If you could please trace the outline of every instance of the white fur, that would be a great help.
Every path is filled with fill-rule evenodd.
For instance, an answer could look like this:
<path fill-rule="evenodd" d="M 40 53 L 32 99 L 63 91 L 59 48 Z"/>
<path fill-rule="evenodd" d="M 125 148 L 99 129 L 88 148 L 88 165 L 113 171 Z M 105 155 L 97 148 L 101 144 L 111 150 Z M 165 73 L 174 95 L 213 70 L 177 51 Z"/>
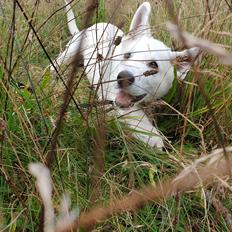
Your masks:
<path fill-rule="evenodd" d="M 75 22 L 75 17 L 73 12 L 69 4 L 70 3 L 65 0 L 64 3 L 65 1 L 66 8 L 67 18 L 69 30 L 71 34 L 72 35 L 74 36 L 75 34 L 79 32 L 79 31 Z"/>
<path fill-rule="evenodd" d="M 79 46 L 82 36 L 83 40 L 81 49 L 84 59 L 84 65 L 86 69 L 86 73 L 90 83 L 96 86 L 102 83 L 98 89 L 98 97 L 101 99 L 114 101 L 118 95 L 120 90 L 117 83 L 117 77 L 120 72 L 126 70 L 133 74 L 135 78 L 134 83 L 122 90 L 133 96 L 148 94 L 141 100 L 145 102 L 158 99 L 164 96 L 168 92 L 172 85 L 174 77 L 174 69 L 173 62 L 177 57 L 184 56 L 189 56 L 194 60 L 199 51 L 198 48 L 189 49 L 182 52 L 173 52 L 162 42 L 153 38 L 151 34 L 151 30 L 149 24 L 149 19 L 151 8 L 149 2 L 144 2 L 137 10 L 132 20 L 129 33 L 125 35 L 122 31 L 112 24 L 102 23 L 98 23 L 83 31 L 79 32 L 72 20 L 69 24 L 70 33 L 75 35 L 67 45 L 63 53 L 56 59 L 55 63 L 59 65 L 63 63 L 67 65 L 71 62 L 72 58 Z M 133 129 L 132 135 L 153 147 L 161 148 L 164 146 L 162 137 L 158 131 L 151 123 L 137 102 L 131 107 L 124 109 L 118 107 L 115 111 L 115 115 L 121 115 L 120 119 Z M 183 80 L 191 64 L 183 61 L 183 66 L 177 69 L 178 76 Z M 159 69 L 158 73 L 151 75 L 144 75 L 145 72 L 152 70 L 148 63 L 155 60 Z M 75 18 L 69 5 L 66 8 L 68 12 L 68 20 Z M 122 41 L 118 46 L 114 45 L 114 41 L 118 36 L 122 36 Z M 127 60 L 124 56 L 125 53 L 131 53 L 131 57 Z M 102 54 L 103 60 L 98 60 L 98 54 Z"/>

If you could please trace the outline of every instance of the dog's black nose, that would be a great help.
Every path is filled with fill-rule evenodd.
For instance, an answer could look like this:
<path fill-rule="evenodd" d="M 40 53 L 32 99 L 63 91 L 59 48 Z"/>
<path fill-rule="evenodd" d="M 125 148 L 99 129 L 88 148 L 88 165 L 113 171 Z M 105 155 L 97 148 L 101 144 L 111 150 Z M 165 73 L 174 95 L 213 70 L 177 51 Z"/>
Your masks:
<path fill-rule="evenodd" d="M 117 81 L 120 88 L 125 88 L 132 84 L 135 80 L 135 79 L 132 73 L 128 71 L 121 71 L 118 75 L 117 77 Z"/>

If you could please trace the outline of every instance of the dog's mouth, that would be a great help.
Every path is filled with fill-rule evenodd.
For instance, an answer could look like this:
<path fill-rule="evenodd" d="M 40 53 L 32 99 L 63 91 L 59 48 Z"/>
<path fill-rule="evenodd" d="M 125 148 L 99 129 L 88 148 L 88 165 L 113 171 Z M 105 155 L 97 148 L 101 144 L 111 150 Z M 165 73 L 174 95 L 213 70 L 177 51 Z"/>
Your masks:
<path fill-rule="evenodd" d="M 119 91 L 116 96 L 115 101 L 116 105 L 120 107 L 121 108 L 127 108 L 132 106 L 137 102 L 142 100 L 147 94 L 144 94 L 136 96 L 131 95 L 123 90 L 119 90 Z"/>

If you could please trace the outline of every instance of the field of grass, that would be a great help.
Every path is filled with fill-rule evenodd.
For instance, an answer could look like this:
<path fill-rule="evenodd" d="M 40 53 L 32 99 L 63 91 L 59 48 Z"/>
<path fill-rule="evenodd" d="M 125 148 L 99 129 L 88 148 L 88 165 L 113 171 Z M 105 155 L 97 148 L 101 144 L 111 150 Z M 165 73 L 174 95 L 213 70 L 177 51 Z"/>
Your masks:
<path fill-rule="evenodd" d="M 101 107 L 90 107 L 89 98 L 91 92 L 87 80 L 78 72 L 75 84 L 82 78 L 74 96 L 75 102 L 71 100 L 58 136 L 56 155 L 51 166 L 51 173 L 54 184 L 54 207 L 58 212 L 59 200 L 64 192 L 69 192 L 72 202 L 72 207 L 78 207 L 81 213 L 91 208 L 95 203 L 105 205 L 109 200 L 121 197 L 147 184 L 156 184 L 161 180 L 174 176 L 196 159 L 206 155 L 216 148 L 232 145 L 232 74 L 231 67 L 221 64 L 217 57 L 207 53 L 203 53 L 198 66 L 199 71 L 197 75 L 190 71 L 185 82 L 176 82 L 164 100 L 168 103 L 149 112 L 151 119 L 155 119 L 159 129 L 170 141 L 163 152 L 152 149 L 131 137 L 128 128 L 104 113 Z M 48 1 L 18 0 L 36 33 L 30 28 L 16 1 L 2 0 L 0 4 L 0 170 L 0 231 L 38 231 L 41 203 L 34 179 L 28 171 L 28 164 L 36 161 L 44 163 L 51 148 L 51 138 L 54 134 L 56 121 L 62 106 L 64 88 L 61 80 L 56 81 L 46 68 L 50 63 L 45 51 L 52 58 L 56 58 L 70 38 L 62 1 Z M 157 203 L 150 204 L 134 213 L 129 212 L 115 215 L 96 226 L 97 231 L 232 231 L 232 204 L 231 181 L 227 179 L 210 186 L 202 186 Z M 195 0 L 191 1 L 174 0 L 175 11 L 178 12 L 179 23 L 183 29 L 198 37 L 212 41 L 232 53 L 232 7 L 230 1 L 216 0 Z M 119 1 L 99 0 L 98 10 L 91 21 L 110 21 L 128 30 L 130 21 L 139 3 L 144 2 L 139 0 Z M 151 23 L 153 35 L 174 49 L 182 49 L 184 45 L 173 40 L 166 28 L 166 23 L 170 18 L 165 1 L 151 0 L 152 8 L 152 16 Z M 72 4 L 76 15 L 77 26 L 82 29 L 85 16 L 86 0 L 74 0 Z M 66 72 L 60 75 L 65 79 Z"/>

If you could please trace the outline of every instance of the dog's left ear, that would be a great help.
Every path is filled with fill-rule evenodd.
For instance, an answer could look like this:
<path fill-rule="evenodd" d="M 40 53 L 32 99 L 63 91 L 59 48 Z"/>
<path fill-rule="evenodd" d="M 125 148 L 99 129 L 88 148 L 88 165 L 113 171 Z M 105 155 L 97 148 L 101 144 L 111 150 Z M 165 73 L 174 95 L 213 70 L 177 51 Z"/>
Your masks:
<path fill-rule="evenodd" d="M 140 5 L 135 14 L 132 20 L 129 31 L 129 35 L 133 38 L 133 36 L 137 36 L 137 35 L 141 36 L 144 35 L 151 36 L 150 26 L 149 22 L 149 18 L 151 10 L 151 7 L 149 2 L 144 2 L 144 3 Z"/>
<path fill-rule="evenodd" d="M 200 49 L 196 47 L 194 48 L 187 49 L 185 50 L 180 52 L 176 51 L 171 52 L 171 61 L 175 66 L 176 64 L 177 73 L 177 77 L 182 80 L 186 77 L 186 75 L 190 69 L 193 64 L 196 60 L 200 52 Z"/>

